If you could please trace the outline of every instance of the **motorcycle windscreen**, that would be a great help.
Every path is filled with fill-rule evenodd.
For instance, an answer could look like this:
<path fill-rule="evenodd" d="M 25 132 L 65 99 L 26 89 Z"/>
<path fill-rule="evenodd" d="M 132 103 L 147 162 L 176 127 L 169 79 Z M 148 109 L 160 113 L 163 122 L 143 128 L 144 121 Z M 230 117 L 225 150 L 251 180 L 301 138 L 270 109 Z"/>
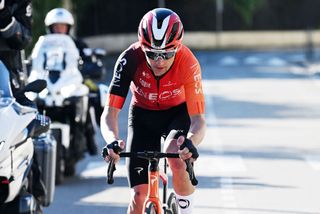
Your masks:
<path fill-rule="evenodd" d="M 9 72 L 6 67 L 0 59 L 0 98 L 8 98 L 13 97 L 11 89 L 10 82 Z"/>

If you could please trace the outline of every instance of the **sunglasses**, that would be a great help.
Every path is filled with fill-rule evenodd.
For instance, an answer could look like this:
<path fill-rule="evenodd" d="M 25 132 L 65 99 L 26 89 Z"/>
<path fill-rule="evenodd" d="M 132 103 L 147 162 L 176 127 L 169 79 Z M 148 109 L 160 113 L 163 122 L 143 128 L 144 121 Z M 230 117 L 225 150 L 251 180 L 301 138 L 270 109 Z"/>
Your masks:
<path fill-rule="evenodd" d="M 149 51 L 146 50 L 145 52 L 147 57 L 152 60 L 158 60 L 160 56 L 163 60 L 167 60 L 175 56 L 176 52 L 176 48 L 175 50 L 163 52 L 159 52 Z"/>

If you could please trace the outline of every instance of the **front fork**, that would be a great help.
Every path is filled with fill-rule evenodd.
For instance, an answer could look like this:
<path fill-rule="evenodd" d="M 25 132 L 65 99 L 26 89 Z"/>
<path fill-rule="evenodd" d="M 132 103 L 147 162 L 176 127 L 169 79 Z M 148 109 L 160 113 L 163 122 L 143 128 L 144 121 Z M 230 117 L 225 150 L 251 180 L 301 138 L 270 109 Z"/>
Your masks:
<path fill-rule="evenodd" d="M 167 179 L 165 176 L 161 175 L 160 176 L 159 167 L 159 159 L 154 159 L 152 160 L 151 160 L 149 165 L 148 182 L 148 193 L 146 199 L 146 201 L 144 203 L 143 210 L 145 210 L 146 206 L 149 202 L 153 203 L 156 207 L 157 213 L 162 214 L 163 212 L 161 202 L 159 196 L 159 176 L 163 182 L 164 188 L 164 200 L 166 196 L 165 191 L 167 187 Z"/>

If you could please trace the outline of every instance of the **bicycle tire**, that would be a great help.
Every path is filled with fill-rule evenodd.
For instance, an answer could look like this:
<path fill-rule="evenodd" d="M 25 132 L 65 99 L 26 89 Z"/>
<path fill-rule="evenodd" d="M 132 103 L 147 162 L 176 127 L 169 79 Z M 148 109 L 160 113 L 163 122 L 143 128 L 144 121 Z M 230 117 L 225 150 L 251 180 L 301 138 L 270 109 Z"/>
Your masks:
<path fill-rule="evenodd" d="M 143 213 L 148 214 L 157 214 L 156 205 L 152 202 L 148 202 L 146 205 L 145 212 Z"/>
<path fill-rule="evenodd" d="M 178 205 L 177 203 L 175 194 L 172 192 L 171 192 L 168 199 L 167 204 L 168 207 L 172 214 L 178 214 Z"/>

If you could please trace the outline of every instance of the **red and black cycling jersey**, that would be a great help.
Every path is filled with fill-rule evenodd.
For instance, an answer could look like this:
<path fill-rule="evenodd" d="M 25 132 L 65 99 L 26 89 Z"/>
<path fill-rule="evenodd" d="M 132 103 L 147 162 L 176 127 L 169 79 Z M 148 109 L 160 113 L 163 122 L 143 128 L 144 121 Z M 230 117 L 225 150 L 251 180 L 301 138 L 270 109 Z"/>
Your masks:
<path fill-rule="evenodd" d="M 154 110 L 163 110 L 171 108 L 180 104 L 186 102 L 189 114 L 191 115 L 204 113 L 204 98 L 201 80 L 201 71 L 199 63 L 193 54 L 186 46 L 182 45 L 177 52 L 172 67 L 163 75 L 158 77 L 154 75 L 146 60 L 146 57 L 139 42 L 132 44 L 132 45 L 120 55 L 115 65 L 113 78 L 110 87 L 107 105 L 121 109 L 123 105 L 129 89 L 130 88 L 133 96 L 132 97 L 131 104 L 145 109 Z"/>

